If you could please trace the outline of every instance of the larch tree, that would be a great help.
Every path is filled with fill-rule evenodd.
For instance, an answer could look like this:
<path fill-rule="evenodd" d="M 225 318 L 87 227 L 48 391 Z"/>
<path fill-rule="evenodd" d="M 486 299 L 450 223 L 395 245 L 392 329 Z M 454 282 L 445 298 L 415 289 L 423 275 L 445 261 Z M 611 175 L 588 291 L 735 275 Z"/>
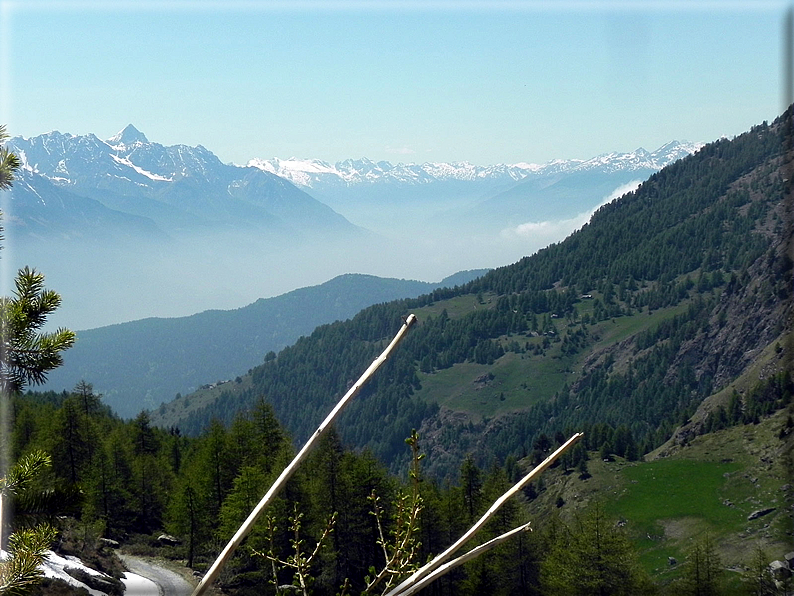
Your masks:
<path fill-rule="evenodd" d="M 597 504 L 583 517 L 579 518 L 570 526 L 562 526 L 551 541 L 548 554 L 541 566 L 541 581 L 544 592 L 552 596 L 631 596 L 653 593 L 653 587 L 648 576 L 640 566 L 630 542 L 624 533 L 605 517 L 601 506 Z"/>

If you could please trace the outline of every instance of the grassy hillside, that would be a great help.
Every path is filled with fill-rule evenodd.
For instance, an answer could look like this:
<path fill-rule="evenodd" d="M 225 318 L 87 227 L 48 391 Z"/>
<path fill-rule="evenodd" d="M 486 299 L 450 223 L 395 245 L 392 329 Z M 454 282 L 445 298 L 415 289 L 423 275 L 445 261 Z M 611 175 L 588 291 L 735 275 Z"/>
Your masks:
<path fill-rule="evenodd" d="M 702 425 L 726 400 L 725 395 L 736 391 L 744 396 L 770 372 L 789 366 L 790 335 L 783 342 L 788 348 L 767 350 L 741 375 L 726 387 L 705 400 L 691 418 L 674 433 L 670 440 L 647 455 L 644 461 L 630 461 L 616 456 L 603 461 L 597 452 L 591 452 L 587 466 L 589 477 L 583 479 L 577 471 L 555 468 L 546 474 L 541 492 L 528 506 L 541 526 L 554 510 L 569 523 L 594 502 L 600 503 L 607 515 L 619 521 L 639 550 L 641 562 L 660 585 L 670 584 L 679 578 L 687 553 L 695 542 L 707 535 L 714 541 L 723 568 L 728 570 L 725 584 L 739 592 L 741 573 L 747 571 L 758 549 L 762 550 L 769 560 L 780 559 L 790 550 L 794 531 L 794 490 L 792 486 L 794 466 L 794 431 L 791 420 L 794 409 L 790 406 L 750 424 L 739 424 L 702 435 Z M 748 519 L 753 512 L 770 511 L 754 519 Z M 693 434 L 691 428 L 700 425 L 701 431 Z M 673 557 L 679 564 L 671 565 L 668 557 Z M 560 508 L 558 498 L 565 502 Z"/>
<path fill-rule="evenodd" d="M 562 339 L 571 331 L 580 329 L 581 325 L 562 318 L 549 318 L 546 333 L 532 332 L 501 335 L 497 339 L 506 353 L 492 364 L 462 363 L 428 373 L 419 373 L 422 388 L 416 392 L 418 396 L 454 411 L 465 412 L 475 421 L 521 410 L 534 403 L 551 400 L 566 385 L 572 385 L 580 380 L 583 368 L 605 351 L 640 332 L 656 327 L 659 323 L 685 311 L 691 300 L 687 299 L 676 305 L 660 309 L 653 312 L 638 311 L 633 314 L 596 322 L 587 327 L 587 336 L 582 350 L 570 354 L 565 352 Z M 420 321 L 446 308 L 458 317 L 493 305 L 495 301 L 487 297 L 483 305 L 472 295 L 437 303 L 414 311 Z M 577 320 L 592 315 L 594 300 L 604 298 L 600 292 L 592 292 L 593 299 L 579 302 L 576 306 Z M 619 302 L 620 308 L 627 308 L 627 303 Z"/>
<path fill-rule="evenodd" d="M 641 563 L 661 583 L 670 583 L 680 576 L 681 565 L 670 565 L 668 556 L 683 564 L 693 543 L 707 534 L 714 540 L 723 567 L 734 572 L 726 576 L 729 584 L 736 585 L 742 572 L 747 570 L 757 549 L 761 548 L 770 560 L 781 558 L 790 551 L 794 527 L 791 513 L 794 497 L 791 487 L 791 452 L 794 445 L 794 434 L 790 433 L 781 440 L 780 435 L 790 413 L 783 410 L 755 425 L 742 425 L 699 436 L 686 446 L 668 457 L 642 462 L 628 462 L 618 457 L 608 462 L 599 460 L 597 452 L 592 452 L 588 467 L 591 477 L 583 481 L 575 471 L 567 475 L 558 468 L 547 474 L 543 491 L 530 505 L 530 510 L 542 525 L 550 511 L 558 511 L 564 520 L 572 521 L 588 504 L 600 502 L 609 516 L 620 521 L 639 550 Z M 769 513 L 752 520 L 747 519 L 755 511 L 774 509 Z M 565 501 L 561 509 L 556 506 L 558 497 Z"/>

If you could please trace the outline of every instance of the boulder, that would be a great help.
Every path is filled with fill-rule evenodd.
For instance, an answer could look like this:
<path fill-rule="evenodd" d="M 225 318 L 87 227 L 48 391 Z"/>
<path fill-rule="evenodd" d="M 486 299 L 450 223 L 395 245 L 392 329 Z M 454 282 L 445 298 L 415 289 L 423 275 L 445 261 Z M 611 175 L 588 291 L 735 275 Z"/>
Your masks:
<path fill-rule="evenodd" d="M 778 560 L 776 560 L 769 564 L 769 570 L 775 579 L 780 580 L 784 580 L 791 577 L 791 571 L 785 562 Z"/>
<path fill-rule="evenodd" d="M 99 541 L 102 546 L 107 546 L 113 548 L 119 548 L 121 544 L 117 541 L 111 539 L 105 538 L 99 538 Z"/>
<path fill-rule="evenodd" d="M 747 519 L 748 521 L 756 519 L 766 515 L 774 511 L 777 508 L 766 508 L 764 509 L 757 510 L 748 515 Z"/>
<path fill-rule="evenodd" d="M 180 540 L 173 536 L 165 534 L 161 534 L 157 539 L 160 544 L 168 546 L 175 546 L 180 544 Z"/>

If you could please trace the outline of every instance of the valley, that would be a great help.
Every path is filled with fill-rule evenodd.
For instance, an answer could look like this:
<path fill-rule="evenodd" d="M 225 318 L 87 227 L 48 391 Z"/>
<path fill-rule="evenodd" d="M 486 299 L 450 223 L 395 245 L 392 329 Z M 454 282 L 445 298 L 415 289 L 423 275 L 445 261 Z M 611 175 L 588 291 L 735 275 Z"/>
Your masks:
<path fill-rule="evenodd" d="M 782 2 L 381 2 L 56 2 L 29 0 L 0 6 L 0 596 L 130 596 L 138 592 L 230 596 L 793 596 L 794 585 L 794 8 Z"/>
<path fill-rule="evenodd" d="M 22 160 L 18 180 L 9 193 L 4 227 L 7 265 L 11 271 L 33 262 L 64 297 L 63 307 L 54 315 L 51 323 L 83 330 L 152 317 L 185 317 L 208 309 L 231 309 L 350 273 L 433 282 L 461 270 L 488 269 L 516 260 L 562 238 L 586 222 L 593 210 L 631 182 L 635 184 L 660 168 L 698 149 L 703 144 L 670 142 L 654 152 L 610 153 L 588 160 L 560 159 L 544 164 L 499 164 L 484 167 L 466 163 L 393 164 L 362 159 L 329 164 L 315 160 L 252 160 L 246 165 L 225 164 L 205 146 L 164 145 L 150 140 L 131 124 L 108 140 L 56 131 L 30 138 L 14 137 L 8 145 Z"/>
<path fill-rule="evenodd" d="M 412 312 L 419 320 L 400 347 L 344 413 L 272 510 L 275 520 L 305 511 L 307 536 L 333 543 L 333 557 L 317 559 L 315 589 L 329 594 L 351 576 L 361 588 L 365 570 L 376 564 L 371 511 L 372 492 L 393 503 L 422 494 L 421 557 L 444 548 L 502 492 L 574 432 L 584 432 L 583 440 L 487 527 L 483 540 L 532 518 L 538 534 L 515 540 L 439 583 L 439 593 L 564 593 L 579 580 L 570 566 L 621 569 L 629 593 L 679 594 L 693 583 L 693 557 L 707 557 L 719 593 L 738 594 L 766 577 L 766 565 L 785 556 L 791 533 L 792 350 L 790 152 L 785 151 L 794 107 L 734 139 L 721 139 L 658 171 L 633 190 L 597 208 L 587 223 L 564 239 L 514 263 L 425 288 L 418 283 L 353 276 L 340 280 L 335 300 L 330 286 L 311 288 L 289 299 L 304 306 L 281 319 L 306 319 L 312 303 L 342 303 L 352 284 L 409 294 L 325 314 L 329 321 L 263 354 L 249 366 L 127 420 L 116 417 L 89 385 L 69 391 L 32 392 L 14 399 L 17 422 L 12 441 L 17 454 L 38 446 L 54 454 L 54 474 L 70 485 L 88 488 L 77 519 L 96 520 L 97 533 L 115 537 L 146 553 L 163 552 L 202 572 L 285 463 L 388 341 L 403 318 Z M 261 560 L 266 544 L 289 544 L 288 535 L 271 523 L 249 536 L 251 551 L 236 557 L 221 584 L 230 592 L 245 595 L 270 580 L 289 581 L 288 564 L 279 571 Z M 280 317 L 253 308 L 233 314 L 208 313 L 196 318 L 198 335 L 183 335 L 183 344 L 200 344 L 202 335 L 234 344 L 261 319 Z M 158 327 L 186 322 L 155 320 L 125 327 L 132 335 L 109 342 L 132 345 L 135 332 L 143 353 Z M 154 536 L 165 529 L 183 537 L 166 546 Z M 322 529 L 333 512 L 341 513 L 333 534 Z M 594 548 L 590 531 L 609 539 Z"/>

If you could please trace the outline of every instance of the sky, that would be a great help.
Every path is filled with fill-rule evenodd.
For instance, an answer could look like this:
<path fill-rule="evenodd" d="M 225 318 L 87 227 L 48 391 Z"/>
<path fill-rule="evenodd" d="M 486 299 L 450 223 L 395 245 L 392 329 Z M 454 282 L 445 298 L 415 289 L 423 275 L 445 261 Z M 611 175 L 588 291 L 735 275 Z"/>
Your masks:
<path fill-rule="evenodd" d="M 11 135 L 33 136 L 54 130 L 109 138 L 130 122 L 158 144 L 203 145 L 225 162 L 244 164 L 253 158 L 313 158 L 333 162 L 364 157 L 394 162 L 467 161 L 480 165 L 586 158 L 610 151 L 652 150 L 671 140 L 707 141 L 738 134 L 761 121 L 774 119 L 785 108 L 784 28 L 789 2 L 757 2 L 349 2 L 168 2 L 0 0 L 0 117 Z"/>

